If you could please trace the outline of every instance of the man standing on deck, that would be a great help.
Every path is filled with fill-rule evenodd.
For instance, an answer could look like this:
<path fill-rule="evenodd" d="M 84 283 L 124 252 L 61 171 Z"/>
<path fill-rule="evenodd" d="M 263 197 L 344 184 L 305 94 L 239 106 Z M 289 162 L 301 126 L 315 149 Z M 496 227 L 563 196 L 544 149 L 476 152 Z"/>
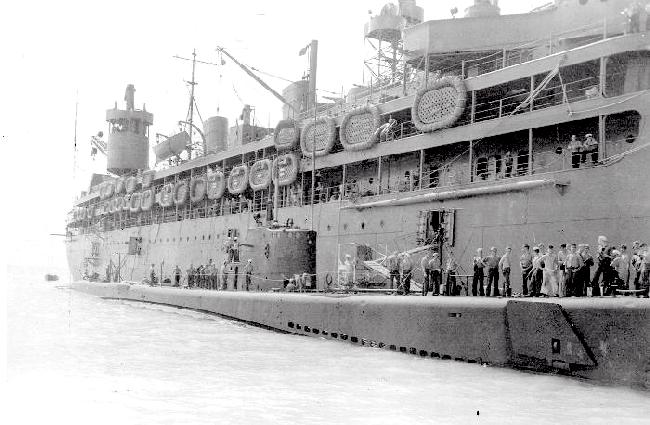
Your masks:
<path fill-rule="evenodd" d="M 386 258 L 386 266 L 389 272 L 390 282 L 390 289 L 394 289 L 399 290 L 400 283 L 399 266 L 399 260 L 398 253 L 399 252 L 395 251 Z"/>
<path fill-rule="evenodd" d="M 248 291 L 250 290 L 253 266 L 252 265 L 252 259 L 247 259 L 247 263 L 244 267 L 245 279 L 245 290 Z"/>
<path fill-rule="evenodd" d="M 432 254 L 429 250 L 422 258 L 420 262 L 421 267 L 423 275 L 422 296 L 427 296 L 430 289 L 429 288 L 431 280 L 430 276 L 429 261 L 431 258 Z"/>
<path fill-rule="evenodd" d="M 541 265 L 542 256 L 540 254 L 540 250 L 538 246 L 533 247 L 532 269 L 531 294 L 532 297 L 536 297 L 540 295 L 543 277 L 543 271 Z"/>
<path fill-rule="evenodd" d="M 442 280 L 441 271 L 442 267 L 440 255 L 438 252 L 433 252 L 430 260 L 428 265 L 430 272 L 430 279 L 432 287 L 432 295 L 436 296 L 441 294 L 440 289 Z"/>
<path fill-rule="evenodd" d="M 224 290 L 228 290 L 228 285 L 227 264 L 228 264 L 227 260 L 224 260 L 223 263 L 220 268 L 220 273 L 221 289 Z"/>
<path fill-rule="evenodd" d="M 521 251 L 522 253 L 520 257 L 520 266 L 522 274 L 522 296 L 528 296 L 528 282 L 531 277 L 532 267 L 532 256 L 530 252 L 530 246 L 527 244 L 523 244 Z"/>
<path fill-rule="evenodd" d="M 565 262 L 567 254 L 566 248 L 566 244 L 562 243 L 559 250 L 557 255 L 559 268 L 558 275 L 558 296 L 562 297 L 566 296 L 565 275 Z"/>
<path fill-rule="evenodd" d="M 224 242 L 224 243 L 223 247 L 227 257 L 227 262 L 231 262 L 232 260 L 232 255 L 231 257 L 233 241 L 231 237 L 228 237 Z"/>
<path fill-rule="evenodd" d="M 511 262 L 510 256 L 512 250 L 510 246 L 506 246 L 505 253 L 501 258 L 499 262 L 499 269 L 503 275 L 504 281 L 503 293 L 505 297 L 509 297 L 511 294 L 510 282 Z"/>
<path fill-rule="evenodd" d="M 485 261 L 488 267 L 488 283 L 487 290 L 485 295 L 489 297 L 492 292 L 492 285 L 494 285 L 494 296 L 499 296 L 499 291 L 498 287 L 499 281 L 499 265 L 500 259 L 497 254 L 497 247 L 490 247 L 490 255 L 486 257 Z"/>
<path fill-rule="evenodd" d="M 602 235 L 598 237 L 597 261 L 597 268 L 594 276 L 591 281 L 592 291 L 592 296 L 600 296 L 600 292 L 599 279 L 602 273 L 603 277 L 603 280 L 605 280 L 605 276 L 606 270 L 611 264 L 611 258 L 607 256 L 608 241 L 606 237 Z"/>
<path fill-rule="evenodd" d="M 565 277 L 565 288 L 567 297 L 576 296 L 582 296 L 582 291 L 578 286 L 578 273 L 583 263 L 582 258 L 578 252 L 576 252 L 576 244 L 572 243 L 569 248 L 569 252 L 566 256 L 564 263 L 566 276 Z"/>
<path fill-rule="evenodd" d="M 401 259 L 400 264 L 402 275 L 402 295 L 409 295 L 410 289 L 410 283 L 412 275 L 413 263 L 408 253 L 404 253 Z"/>
<path fill-rule="evenodd" d="M 156 264 L 152 263 L 150 269 L 149 276 L 150 274 L 150 286 L 153 286 L 155 283 L 156 278 L 155 269 L 155 265 Z"/>
<path fill-rule="evenodd" d="M 484 284 L 484 273 L 485 261 L 483 257 L 483 252 L 482 248 L 477 248 L 477 255 L 473 259 L 473 270 L 472 293 L 473 296 L 477 296 L 477 294 L 481 296 L 485 295 L 483 286 Z M 477 285 L 478 287 L 478 294 L 477 291 Z"/>
<path fill-rule="evenodd" d="M 181 275 L 182 273 L 180 268 L 177 264 L 174 269 L 174 286 L 176 287 L 180 287 Z"/>
<path fill-rule="evenodd" d="M 591 268 L 594 264 L 593 258 L 590 252 L 590 248 L 588 244 L 584 244 L 580 251 L 580 255 L 582 259 L 582 265 L 579 271 L 580 276 L 578 280 L 579 280 L 579 289 L 580 291 L 579 296 L 583 296 L 588 295 L 587 287 L 590 285 L 590 272 Z"/>

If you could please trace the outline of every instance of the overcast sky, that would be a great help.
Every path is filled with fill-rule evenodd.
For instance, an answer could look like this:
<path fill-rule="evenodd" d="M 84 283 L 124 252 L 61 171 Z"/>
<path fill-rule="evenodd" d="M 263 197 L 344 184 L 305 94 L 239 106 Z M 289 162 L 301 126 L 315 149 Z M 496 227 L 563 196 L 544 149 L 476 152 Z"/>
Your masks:
<path fill-rule="evenodd" d="M 88 185 L 90 172 L 105 172 L 105 159 L 99 156 L 93 162 L 89 155 L 89 136 L 106 130 L 105 111 L 117 102 L 122 107 L 125 86 L 134 83 L 136 108 L 145 107 L 155 115 L 150 144 L 154 143 L 154 133 L 170 134 L 177 130 L 176 122 L 187 115 L 188 89 L 183 80 L 190 80 L 191 63 L 172 58 L 176 55 L 189 57 L 195 47 L 199 60 L 217 62 L 216 45 L 224 46 L 241 61 L 268 73 L 293 80 L 299 80 L 307 68 L 306 56 L 298 56 L 298 51 L 314 38 L 319 40 L 318 88 L 335 91 L 346 90 L 363 79 L 363 59 L 369 55 L 362 31 L 370 10 L 377 14 L 385 1 L 370 0 L 286 1 L 121 1 L 22 1 L 4 2 L 0 34 L 2 41 L 2 91 L 0 133 L 2 146 L 3 234 L 11 242 L 2 244 L 2 259 L 14 264 L 54 262 L 63 258 L 61 239 L 49 237 L 48 233 L 64 233 L 65 216 L 76 194 Z M 281 103 L 260 87 L 231 62 L 222 67 L 198 65 L 196 75 L 198 83 L 196 94 L 200 114 L 204 119 L 217 114 L 217 109 L 233 123 L 244 103 L 254 105 L 260 124 L 274 126 L 281 117 Z M 462 12 L 472 0 L 417 1 L 424 10 L 426 20 L 448 18 L 454 5 Z M 543 0 L 501 0 L 502 13 L 522 13 L 547 2 Z M 78 149 L 75 162 L 74 141 L 75 101 L 79 100 L 77 135 Z M 275 90 L 280 91 L 288 84 L 280 79 L 263 77 Z"/>

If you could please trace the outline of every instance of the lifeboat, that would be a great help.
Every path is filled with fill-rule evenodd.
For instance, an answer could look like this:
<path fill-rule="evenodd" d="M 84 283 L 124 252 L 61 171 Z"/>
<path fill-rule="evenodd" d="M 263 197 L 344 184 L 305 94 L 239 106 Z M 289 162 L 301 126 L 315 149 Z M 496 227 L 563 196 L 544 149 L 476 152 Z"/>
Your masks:
<path fill-rule="evenodd" d="M 125 192 L 125 180 L 122 176 L 115 181 L 115 194 L 120 194 Z"/>
<path fill-rule="evenodd" d="M 437 80 L 432 84 L 418 91 L 415 97 L 411 112 L 412 121 L 418 130 L 425 132 L 430 132 L 439 129 L 451 126 L 456 122 L 463 112 L 466 104 L 467 94 L 463 81 L 460 77 L 446 76 Z"/>
<path fill-rule="evenodd" d="M 168 183 L 163 186 L 159 192 L 157 196 L 159 205 L 163 207 L 169 207 L 173 205 L 173 199 L 174 187 L 173 183 Z"/>
<path fill-rule="evenodd" d="M 124 211 L 128 211 L 130 208 L 130 202 L 131 194 L 125 194 L 123 198 L 122 208 Z"/>
<path fill-rule="evenodd" d="M 272 181 L 272 161 L 269 159 L 263 159 L 254 163 L 251 167 L 249 174 L 249 183 L 251 188 L 256 191 L 268 188 Z"/>
<path fill-rule="evenodd" d="M 278 121 L 274 133 L 274 145 L 278 151 L 287 149 L 291 149 L 295 147 L 300 139 L 300 130 L 295 120 L 291 119 Z"/>
<path fill-rule="evenodd" d="M 367 149 L 371 147 L 377 142 L 378 138 L 377 130 L 380 125 L 380 115 L 378 110 L 375 106 L 367 105 L 356 109 L 347 114 L 342 121 L 339 134 L 341 142 L 345 150 L 355 151 Z"/>
<path fill-rule="evenodd" d="M 141 208 L 141 203 L 142 195 L 140 192 L 136 192 L 132 194 L 131 194 L 129 202 L 129 209 L 131 213 L 135 213 L 139 212 Z"/>
<path fill-rule="evenodd" d="M 289 185 L 295 182 L 298 174 L 300 162 L 298 156 L 292 152 L 287 154 L 281 155 L 276 158 L 273 163 L 273 181 L 277 180 L 278 186 L 284 186 Z"/>
<path fill-rule="evenodd" d="M 135 192 L 137 185 L 137 180 L 135 176 L 131 176 L 126 179 L 125 185 L 125 189 L 127 194 L 131 194 Z"/>
<path fill-rule="evenodd" d="M 183 205 L 187 201 L 189 193 L 188 184 L 186 180 L 182 180 L 175 183 L 173 190 L 173 200 L 174 204 L 178 206 Z"/>
<path fill-rule="evenodd" d="M 209 171 L 207 175 L 207 195 L 208 199 L 213 200 L 219 199 L 223 196 L 225 189 L 226 183 L 225 185 L 226 179 L 224 174 L 221 170 L 217 170 L 213 172 Z"/>
<path fill-rule="evenodd" d="M 141 207 L 142 211 L 148 211 L 152 208 L 154 199 L 153 190 L 154 189 L 147 189 L 141 192 Z"/>
<path fill-rule="evenodd" d="M 205 177 L 195 177 L 190 180 L 190 200 L 194 203 L 202 201 L 205 197 L 206 193 L 206 188 L 207 186 Z"/>
<path fill-rule="evenodd" d="M 142 173 L 142 188 L 147 188 L 151 187 L 151 185 L 154 179 L 155 175 L 155 171 L 153 170 L 147 170 Z"/>
<path fill-rule="evenodd" d="M 237 166 L 232 169 L 228 178 L 228 189 L 231 194 L 241 194 L 247 189 L 248 185 L 248 176 L 249 170 L 246 164 L 241 165 Z"/>
<path fill-rule="evenodd" d="M 300 140 L 301 149 L 304 156 L 311 158 L 313 153 L 317 157 L 328 154 L 331 150 L 334 144 L 336 136 L 336 122 L 331 118 L 325 117 L 312 121 L 308 122 L 302 130 Z"/>

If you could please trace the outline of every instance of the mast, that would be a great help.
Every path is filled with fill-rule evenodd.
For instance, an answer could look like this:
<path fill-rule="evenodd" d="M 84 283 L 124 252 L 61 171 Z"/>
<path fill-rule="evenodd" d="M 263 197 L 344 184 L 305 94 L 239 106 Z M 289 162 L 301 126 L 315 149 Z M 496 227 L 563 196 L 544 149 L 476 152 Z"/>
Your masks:
<path fill-rule="evenodd" d="M 311 226 L 310 230 L 314 231 L 314 214 L 315 192 L 316 164 L 315 157 L 316 132 L 317 112 L 316 72 L 317 70 L 317 58 L 318 40 L 312 40 L 310 46 L 310 60 L 309 83 L 310 99 L 313 99 L 314 116 L 314 125 L 312 147 L 312 168 L 311 191 L 311 218 L 310 220 Z"/>
<path fill-rule="evenodd" d="M 191 159 L 191 150 L 193 127 L 194 99 L 194 91 L 196 83 L 195 80 L 196 53 L 196 49 L 193 49 L 192 58 L 192 73 L 191 80 L 189 83 L 191 86 L 190 100 L 188 116 L 189 132 L 189 142 L 190 146 L 188 150 L 190 159 Z"/>

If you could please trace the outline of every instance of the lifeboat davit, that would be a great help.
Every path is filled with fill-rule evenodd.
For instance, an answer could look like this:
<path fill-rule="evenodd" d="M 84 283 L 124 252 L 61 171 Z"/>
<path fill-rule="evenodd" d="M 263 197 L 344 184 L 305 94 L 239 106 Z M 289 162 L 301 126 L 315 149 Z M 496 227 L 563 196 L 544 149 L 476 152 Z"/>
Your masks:
<path fill-rule="evenodd" d="M 213 200 L 220 199 L 223 195 L 225 191 L 226 183 L 226 179 L 224 173 L 220 170 L 216 170 L 213 172 L 209 171 L 207 175 L 207 195 L 208 199 Z"/>
<path fill-rule="evenodd" d="M 249 174 L 249 183 L 251 188 L 256 191 L 261 190 L 268 188 L 272 181 L 272 161 L 269 159 L 263 159 L 254 163 L 250 169 Z"/>
<path fill-rule="evenodd" d="M 277 180 L 278 186 L 284 186 L 289 185 L 295 182 L 299 171 L 300 161 L 297 155 L 293 153 L 290 153 L 281 155 L 276 158 L 273 163 L 273 181 Z"/>
<path fill-rule="evenodd" d="M 228 189 L 231 194 L 241 194 L 247 189 L 248 185 L 248 174 L 249 170 L 246 164 L 241 165 L 237 166 L 232 169 L 228 178 Z"/>

